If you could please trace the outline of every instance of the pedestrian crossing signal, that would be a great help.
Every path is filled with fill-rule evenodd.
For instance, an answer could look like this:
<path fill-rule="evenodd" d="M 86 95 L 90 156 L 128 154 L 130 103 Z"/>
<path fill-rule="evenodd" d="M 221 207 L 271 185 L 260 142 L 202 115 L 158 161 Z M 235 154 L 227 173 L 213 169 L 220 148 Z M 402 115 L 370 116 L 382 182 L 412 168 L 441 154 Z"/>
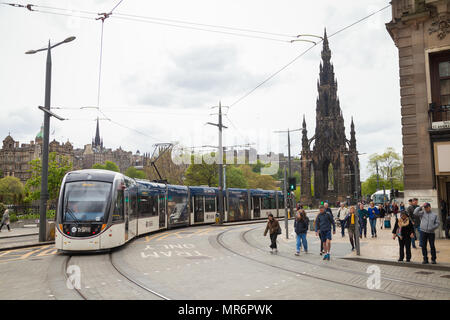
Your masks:
<path fill-rule="evenodd" d="M 294 191 L 296 188 L 296 179 L 295 177 L 291 177 L 291 179 L 290 177 L 288 181 L 289 183 L 289 189 L 290 191 Z"/>

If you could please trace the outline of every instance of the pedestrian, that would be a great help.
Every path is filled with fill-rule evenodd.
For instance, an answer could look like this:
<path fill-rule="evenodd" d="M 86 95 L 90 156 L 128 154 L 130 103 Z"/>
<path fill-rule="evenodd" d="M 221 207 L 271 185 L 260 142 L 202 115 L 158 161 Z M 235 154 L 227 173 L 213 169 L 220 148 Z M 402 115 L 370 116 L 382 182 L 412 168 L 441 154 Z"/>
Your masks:
<path fill-rule="evenodd" d="M 328 212 L 333 216 L 331 208 L 329 208 L 329 206 L 328 202 L 325 202 L 324 205 L 325 211 Z"/>
<path fill-rule="evenodd" d="M 412 221 L 406 212 L 402 211 L 400 215 L 400 218 L 396 220 L 395 225 L 392 231 L 394 241 L 396 237 L 398 237 L 399 247 L 399 257 L 398 261 L 400 262 L 404 260 L 406 250 L 406 262 L 410 262 L 411 256 L 411 241 L 410 239 L 414 237 L 414 231 Z"/>
<path fill-rule="evenodd" d="M 417 198 L 413 198 L 410 205 L 407 209 L 407 213 L 413 223 L 414 227 L 414 238 L 411 238 L 412 246 L 412 248 L 416 249 L 417 248 L 415 242 L 417 239 L 416 231 L 418 231 L 419 237 L 419 245 L 421 248 L 422 244 L 421 246 L 422 241 L 420 233 L 420 219 L 419 217 L 414 215 L 414 212 L 417 207 L 419 207 L 418 204 L 418 200 Z"/>
<path fill-rule="evenodd" d="M 0 228 L 0 232 L 4 225 L 6 225 L 9 232 L 11 232 L 10 225 L 10 220 L 9 209 L 6 209 L 4 212 L 1 222 Z"/>
<path fill-rule="evenodd" d="M 399 210 L 401 211 L 405 211 L 405 205 L 402 201 L 399 206 Z"/>
<path fill-rule="evenodd" d="M 432 264 L 436 264 L 436 259 L 435 236 L 435 231 L 439 226 L 439 222 L 438 215 L 432 211 L 430 203 L 424 203 L 422 206 L 418 207 L 414 210 L 414 216 L 418 216 L 420 219 L 420 234 L 423 258 L 423 264 L 428 264 L 428 259 L 427 244 L 429 241 L 430 247 Z"/>
<path fill-rule="evenodd" d="M 320 206 L 319 208 L 320 212 L 316 218 L 316 222 L 315 226 L 316 236 L 319 236 L 320 232 L 320 238 L 323 243 L 323 247 L 325 254 L 323 260 L 330 260 L 331 241 L 332 239 L 331 230 L 331 226 L 333 226 L 333 234 L 337 233 L 336 232 L 336 226 L 332 214 L 326 211 L 325 206 Z"/>
<path fill-rule="evenodd" d="M 395 201 L 392 206 L 392 212 L 396 220 L 398 218 L 397 216 L 399 211 L 399 207 Z M 400 204 L 400 205 L 401 206 L 403 203 Z"/>
<path fill-rule="evenodd" d="M 337 215 L 337 219 L 339 220 L 341 228 L 341 233 L 342 237 L 345 237 L 345 225 L 344 221 L 348 213 L 348 210 L 344 201 L 340 204 L 340 208 L 338 210 Z"/>
<path fill-rule="evenodd" d="M 356 238 L 358 236 L 356 232 L 356 226 L 357 222 L 356 219 L 359 218 L 356 214 L 355 206 L 351 206 L 348 211 L 347 215 L 344 219 L 344 224 L 348 230 L 349 238 L 352 249 L 350 250 L 354 251 L 355 250 Z"/>
<path fill-rule="evenodd" d="M 444 221 L 445 235 L 447 239 L 450 239 L 450 213 L 449 213 Z"/>
<path fill-rule="evenodd" d="M 277 247 L 276 239 L 277 239 L 278 234 L 281 234 L 281 229 L 278 220 L 274 218 L 273 214 L 269 213 L 268 218 L 268 220 L 266 228 L 264 232 L 264 236 L 266 236 L 268 231 L 270 236 L 271 242 L 270 249 L 271 247 L 271 252 L 272 254 L 278 252 Z"/>
<path fill-rule="evenodd" d="M 379 213 L 378 219 L 376 220 L 379 220 L 381 224 L 381 229 L 383 229 L 384 219 L 386 215 L 385 205 L 384 207 L 381 203 L 378 207 Z"/>
<path fill-rule="evenodd" d="M 371 230 L 372 238 L 377 237 L 376 226 L 377 217 L 379 216 L 379 211 L 377 207 L 376 208 L 373 201 L 372 203 L 371 201 L 370 206 L 368 209 L 369 218 L 369 222 L 371 227 Z"/>
<path fill-rule="evenodd" d="M 358 210 L 359 219 L 360 231 L 360 238 L 362 238 L 363 230 L 364 232 L 364 236 L 366 239 L 367 235 L 367 219 L 369 216 L 369 214 L 367 210 L 365 209 L 363 204 L 361 204 Z"/>
<path fill-rule="evenodd" d="M 306 254 L 308 252 L 307 237 L 306 238 L 309 225 L 309 219 L 306 214 L 305 210 L 301 209 L 297 214 L 296 218 L 294 222 L 294 230 L 296 234 L 296 255 L 298 256 L 300 253 L 301 244 L 303 247 Z"/>

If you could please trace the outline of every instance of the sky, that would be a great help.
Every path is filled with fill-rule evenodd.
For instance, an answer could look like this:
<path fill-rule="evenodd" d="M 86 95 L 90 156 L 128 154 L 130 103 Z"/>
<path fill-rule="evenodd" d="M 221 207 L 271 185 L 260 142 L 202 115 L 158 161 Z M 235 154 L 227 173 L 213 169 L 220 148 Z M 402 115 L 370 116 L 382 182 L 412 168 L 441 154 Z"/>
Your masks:
<path fill-rule="evenodd" d="M 300 128 L 305 114 L 309 138 L 315 133 L 315 115 L 321 46 L 317 45 L 269 81 L 235 104 L 242 97 L 313 44 L 308 42 L 290 42 L 288 37 L 248 32 L 244 34 L 285 41 L 279 41 L 228 34 L 244 32 L 220 28 L 221 33 L 192 29 L 208 27 L 190 24 L 191 29 L 172 26 L 181 24 L 162 20 L 153 20 L 160 24 L 121 19 L 119 13 L 164 19 L 179 20 L 287 35 L 309 34 L 322 36 L 325 27 L 329 35 L 388 5 L 388 0 L 327 0 L 309 1 L 287 0 L 189 0 L 142 1 L 124 0 L 103 24 L 103 47 L 99 102 L 98 88 L 102 21 L 57 15 L 0 5 L 0 109 L 0 136 L 3 140 L 8 134 L 22 143 L 29 143 L 39 131 L 44 117 L 38 106 L 44 104 L 46 52 L 25 55 L 26 50 L 39 49 L 73 35 L 77 38 L 52 50 L 52 79 L 51 106 L 54 112 L 68 120 L 51 120 L 50 138 L 59 141 L 70 141 L 76 149 L 90 143 L 95 134 L 96 118 L 100 116 L 100 130 L 105 147 L 152 153 L 154 143 L 177 142 L 184 146 L 217 145 L 217 128 L 205 123 L 217 121 L 217 104 L 224 106 L 224 146 L 240 145 L 249 143 L 261 153 L 270 151 L 287 153 L 287 136 L 273 131 Z M 389 146 L 402 153 L 398 52 L 385 27 L 392 18 L 390 7 L 330 38 L 329 42 L 348 139 L 352 116 L 355 123 L 357 146 L 360 156 L 362 181 L 369 176 L 367 165 L 370 154 L 381 153 Z M 119 0 L 59 0 L 45 1 L 33 0 L 34 9 L 70 14 L 70 11 L 56 11 L 43 6 L 78 11 L 109 12 Z M 291 155 L 298 156 L 301 150 L 301 132 L 292 132 L 291 137 Z"/>

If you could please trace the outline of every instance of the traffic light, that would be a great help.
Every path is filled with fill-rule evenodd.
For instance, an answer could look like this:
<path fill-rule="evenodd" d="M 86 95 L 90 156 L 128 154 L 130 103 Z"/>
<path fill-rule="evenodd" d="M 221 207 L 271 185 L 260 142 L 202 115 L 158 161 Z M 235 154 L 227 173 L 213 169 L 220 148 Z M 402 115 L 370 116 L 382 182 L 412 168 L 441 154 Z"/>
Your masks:
<path fill-rule="evenodd" d="M 294 191 L 296 188 L 296 178 L 294 177 L 292 177 L 288 179 L 289 187 L 288 189 L 291 191 Z"/>

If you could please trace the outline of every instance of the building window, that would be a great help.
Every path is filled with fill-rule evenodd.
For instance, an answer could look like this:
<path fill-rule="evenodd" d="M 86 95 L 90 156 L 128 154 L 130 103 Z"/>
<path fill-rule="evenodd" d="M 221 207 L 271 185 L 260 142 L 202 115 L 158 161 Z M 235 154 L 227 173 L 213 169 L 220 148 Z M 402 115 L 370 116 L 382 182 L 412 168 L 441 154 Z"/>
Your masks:
<path fill-rule="evenodd" d="M 450 120 L 449 114 L 450 112 L 450 50 L 436 53 L 430 54 L 430 68 L 431 88 L 433 108 L 432 110 L 433 121 L 443 121 Z"/>

